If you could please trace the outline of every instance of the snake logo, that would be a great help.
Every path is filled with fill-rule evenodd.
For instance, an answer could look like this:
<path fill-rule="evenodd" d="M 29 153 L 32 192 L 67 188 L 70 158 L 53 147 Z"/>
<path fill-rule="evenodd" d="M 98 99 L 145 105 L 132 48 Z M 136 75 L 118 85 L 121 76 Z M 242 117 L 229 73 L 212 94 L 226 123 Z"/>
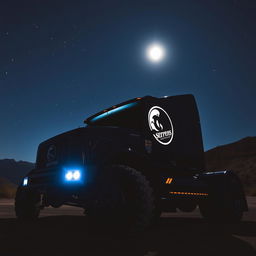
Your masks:
<path fill-rule="evenodd" d="M 47 153 L 47 157 L 46 155 L 48 162 L 50 162 L 56 160 L 57 153 L 56 151 L 56 147 L 55 145 L 51 145 L 48 149 Z"/>
<path fill-rule="evenodd" d="M 162 108 L 158 106 L 154 106 L 149 110 L 148 115 L 148 121 L 149 127 L 154 137 L 160 144 L 164 145 L 168 145 L 172 141 L 174 133 L 172 121 L 166 111 Z"/>

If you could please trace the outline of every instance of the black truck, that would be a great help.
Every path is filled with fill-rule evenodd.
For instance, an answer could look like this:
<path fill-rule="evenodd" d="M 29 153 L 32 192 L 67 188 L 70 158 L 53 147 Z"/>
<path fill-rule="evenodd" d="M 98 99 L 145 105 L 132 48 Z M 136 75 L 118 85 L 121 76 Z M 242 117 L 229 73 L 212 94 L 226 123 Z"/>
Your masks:
<path fill-rule="evenodd" d="M 243 212 L 248 210 L 247 204 L 242 185 L 238 177 L 230 170 L 211 172 L 205 170 L 204 151 L 198 109 L 193 95 L 189 94 L 159 98 L 147 96 L 130 100 L 106 109 L 88 118 L 84 122 L 87 126 L 69 131 L 49 139 L 41 143 L 38 148 L 35 170 L 31 170 L 23 180 L 17 190 L 15 202 L 15 208 L 17 219 L 28 220 L 36 219 L 43 208 L 48 206 L 57 207 L 64 205 L 70 205 L 84 208 L 87 215 L 93 219 L 119 221 L 133 227 L 145 228 L 159 218 L 162 211 L 174 212 L 178 209 L 187 212 L 193 211 L 198 206 L 203 217 L 210 221 L 237 222 L 242 219 Z"/>

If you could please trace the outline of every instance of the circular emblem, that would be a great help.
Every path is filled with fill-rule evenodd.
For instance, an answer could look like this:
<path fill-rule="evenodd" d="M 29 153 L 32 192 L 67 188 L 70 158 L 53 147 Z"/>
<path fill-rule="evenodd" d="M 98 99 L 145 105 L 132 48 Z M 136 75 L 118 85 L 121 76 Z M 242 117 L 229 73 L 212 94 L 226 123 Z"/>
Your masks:
<path fill-rule="evenodd" d="M 48 149 L 47 154 L 47 158 L 48 162 L 54 161 L 56 158 L 56 154 L 57 156 L 56 151 L 56 147 L 55 145 L 51 145 Z"/>
<path fill-rule="evenodd" d="M 158 106 L 154 106 L 149 110 L 148 115 L 148 121 L 149 127 L 152 133 L 152 134 L 157 141 L 163 145 L 168 145 L 172 141 L 174 133 L 173 126 L 172 122 L 169 116 L 165 110 Z"/>

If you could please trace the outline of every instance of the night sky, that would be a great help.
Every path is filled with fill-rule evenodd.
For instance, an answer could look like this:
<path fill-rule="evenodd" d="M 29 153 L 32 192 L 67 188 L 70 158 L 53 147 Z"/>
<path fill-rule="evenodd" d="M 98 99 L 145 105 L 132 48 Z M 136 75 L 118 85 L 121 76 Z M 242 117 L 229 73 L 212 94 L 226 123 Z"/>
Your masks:
<path fill-rule="evenodd" d="M 190 1 L 120 1 L 37 1 L 4 1 L 0 2 L 0 151 L 0 158 L 13 158 L 17 160 L 35 161 L 37 147 L 40 142 L 59 133 L 82 126 L 85 118 L 104 108 L 131 98 L 148 95 L 157 96 L 191 93 L 195 95 L 199 108 L 205 149 L 232 142 L 247 136 L 256 136 L 256 71 L 256 1 L 224 1 Z M 145 49 L 150 42 L 160 41 L 166 48 L 167 54 L 166 60 L 158 64 L 150 64 L 145 57 Z"/>

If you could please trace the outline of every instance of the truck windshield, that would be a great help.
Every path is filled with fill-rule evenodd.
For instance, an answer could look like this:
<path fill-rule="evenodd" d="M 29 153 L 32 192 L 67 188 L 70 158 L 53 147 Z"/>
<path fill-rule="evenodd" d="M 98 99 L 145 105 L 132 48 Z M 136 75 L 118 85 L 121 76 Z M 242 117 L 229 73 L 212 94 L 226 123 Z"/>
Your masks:
<path fill-rule="evenodd" d="M 113 126 L 131 128 L 138 130 L 139 128 L 139 124 L 140 122 L 138 121 L 140 109 L 140 104 L 137 102 L 132 102 L 130 103 L 113 108 L 94 117 L 87 122 L 89 126 L 90 125 L 111 126 Z"/>

